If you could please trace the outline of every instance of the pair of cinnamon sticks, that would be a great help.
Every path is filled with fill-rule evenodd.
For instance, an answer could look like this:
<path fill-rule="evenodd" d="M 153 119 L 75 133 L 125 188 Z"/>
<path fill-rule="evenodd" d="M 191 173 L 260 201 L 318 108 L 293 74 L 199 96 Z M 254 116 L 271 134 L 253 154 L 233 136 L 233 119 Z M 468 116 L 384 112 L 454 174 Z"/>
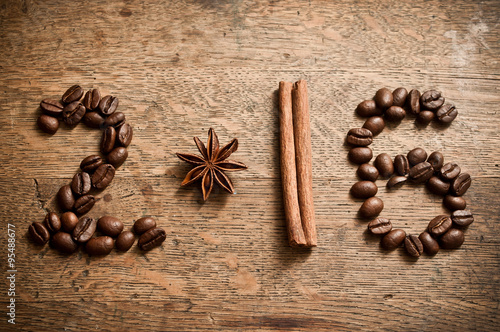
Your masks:
<path fill-rule="evenodd" d="M 317 245 L 317 238 L 312 190 L 312 159 L 311 138 L 307 84 L 305 80 L 300 80 L 294 83 L 283 81 L 279 83 L 279 112 L 280 134 L 280 156 L 284 206 L 289 243 L 293 247 L 312 247 Z"/>

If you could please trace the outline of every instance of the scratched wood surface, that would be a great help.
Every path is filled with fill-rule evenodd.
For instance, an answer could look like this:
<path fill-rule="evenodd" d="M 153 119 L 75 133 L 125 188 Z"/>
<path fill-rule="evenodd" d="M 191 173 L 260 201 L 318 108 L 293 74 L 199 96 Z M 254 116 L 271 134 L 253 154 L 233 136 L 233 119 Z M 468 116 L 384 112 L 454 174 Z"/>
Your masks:
<path fill-rule="evenodd" d="M 249 1 L 0 1 L 0 265 L 2 269 L 0 330 L 42 331 L 265 330 L 351 331 L 356 330 L 499 331 L 500 203 L 499 87 L 500 5 L 498 1 Z M 346 132 L 364 122 L 353 113 L 356 105 L 382 87 L 397 88 L 438 89 L 460 110 L 457 120 L 448 127 L 416 127 L 411 117 L 379 134 L 372 146 L 375 155 L 384 151 L 394 156 L 418 146 L 439 151 L 471 174 L 474 182 L 465 197 L 475 217 L 462 248 L 412 260 L 401 249 L 386 253 L 379 248 L 378 239 L 365 233 L 366 223 L 356 215 L 361 202 L 349 196 L 349 187 L 356 181 L 355 166 L 347 162 Z M 89 215 L 97 217 L 107 214 L 121 218 L 129 228 L 138 217 L 153 215 L 168 234 L 163 246 L 145 254 L 135 248 L 96 259 L 82 251 L 66 257 L 48 247 L 35 247 L 25 235 L 30 222 L 42 220 L 47 211 L 57 210 L 54 197 L 59 187 L 69 182 L 83 157 L 97 152 L 100 133 L 81 124 L 72 130 L 63 126 L 51 137 L 37 129 L 38 104 L 42 98 L 57 98 L 74 83 L 117 96 L 135 135 L 126 161 Z M 308 252 L 287 247 L 279 176 L 277 91 L 279 80 L 308 80 L 313 153 L 313 185 L 319 246 Z M 199 136 L 204 142 L 209 128 L 214 127 L 222 144 L 237 136 L 241 145 L 233 157 L 249 166 L 247 171 L 230 174 L 237 191 L 233 196 L 216 189 L 204 205 L 198 187 L 178 188 L 189 167 L 175 157 L 175 152 L 197 152 L 192 137 Z M 379 197 L 386 201 L 383 215 L 408 232 L 420 233 L 432 217 L 445 211 L 439 198 L 418 187 L 404 187 L 393 193 L 386 192 L 384 181 L 379 180 Z M 16 226 L 15 326 L 8 323 L 7 223 Z"/>

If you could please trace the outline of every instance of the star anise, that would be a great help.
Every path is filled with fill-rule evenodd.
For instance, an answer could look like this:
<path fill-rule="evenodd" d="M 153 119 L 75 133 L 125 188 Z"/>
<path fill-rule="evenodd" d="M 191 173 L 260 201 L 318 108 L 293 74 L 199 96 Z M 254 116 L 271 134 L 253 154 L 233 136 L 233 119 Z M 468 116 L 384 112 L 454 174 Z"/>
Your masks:
<path fill-rule="evenodd" d="M 232 160 L 226 160 L 230 155 L 238 149 L 238 141 L 236 138 L 220 149 L 218 138 L 214 130 L 211 127 L 208 132 L 208 138 L 206 147 L 198 137 L 193 138 L 202 156 L 186 153 L 175 153 L 179 158 L 195 166 L 192 170 L 188 172 L 180 186 L 185 186 L 201 180 L 201 184 L 203 199 L 206 201 L 211 193 L 214 181 L 220 186 L 230 193 L 234 193 L 234 188 L 231 181 L 223 171 L 235 171 L 247 169 L 247 166 L 240 162 Z"/>

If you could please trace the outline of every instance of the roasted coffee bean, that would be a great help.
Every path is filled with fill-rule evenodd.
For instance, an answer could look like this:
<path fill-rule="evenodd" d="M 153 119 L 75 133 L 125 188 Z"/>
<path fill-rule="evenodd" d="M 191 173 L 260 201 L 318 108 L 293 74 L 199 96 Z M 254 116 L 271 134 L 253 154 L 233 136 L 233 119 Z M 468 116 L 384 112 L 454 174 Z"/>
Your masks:
<path fill-rule="evenodd" d="M 118 98 L 109 95 L 102 97 L 99 103 L 99 107 L 98 107 L 100 111 L 103 115 L 108 116 L 115 112 L 118 106 L 119 101 Z"/>
<path fill-rule="evenodd" d="M 85 172 L 79 172 L 74 175 L 74 176 L 72 180 L 71 187 L 73 191 L 76 195 L 82 196 L 88 194 L 90 191 L 92 186 L 91 179 L 89 174 Z"/>
<path fill-rule="evenodd" d="M 418 123 L 425 126 L 429 124 L 435 117 L 435 113 L 431 111 L 427 110 L 424 110 L 419 113 L 418 114 L 416 120 Z"/>
<path fill-rule="evenodd" d="M 72 126 L 73 126 L 79 123 L 82 119 L 86 112 L 85 108 L 80 102 L 76 101 L 74 102 L 69 104 L 64 107 L 62 116 L 63 120 L 67 125 Z"/>
<path fill-rule="evenodd" d="M 413 166 L 422 162 L 426 161 L 427 157 L 427 153 L 424 149 L 420 148 L 416 148 L 407 153 L 407 158 L 411 166 Z"/>
<path fill-rule="evenodd" d="M 104 189 L 110 184 L 114 177 L 115 172 L 115 168 L 110 164 L 102 164 L 94 173 L 91 178 L 93 186 L 97 189 Z"/>
<path fill-rule="evenodd" d="M 373 135 L 371 131 L 365 128 L 352 128 L 354 129 L 350 129 L 347 135 L 346 140 L 349 144 L 357 146 L 367 146 L 371 144 L 373 140 Z"/>
<path fill-rule="evenodd" d="M 388 250 L 393 250 L 397 248 L 402 244 L 406 237 L 406 234 L 404 230 L 400 229 L 393 229 L 382 238 L 381 243 L 382 247 Z"/>
<path fill-rule="evenodd" d="M 451 215 L 452 222 L 456 225 L 460 227 L 465 227 L 470 225 L 474 220 L 473 213 L 469 210 L 455 210 Z"/>
<path fill-rule="evenodd" d="M 446 195 L 443 200 L 443 203 L 445 207 L 452 211 L 459 210 L 464 210 L 466 207 L 466 202 L 464 198 L 450 195 Z"/>
<path fill-rule="evenodd" d="M 419 235 L 419 239 L 421 242 L 425 251 L 428 255 L 434 255 L 438 253 L 439 249 L 440 249 L 439 244 L 428 232 L 425 231 Z"/>
<path fill-rule="evenodd" d="M 51 135 L 55 134 L 57 131 L 59 127 L 59 120 L 56 118 L 48 115 L 42 114 L 37 120 L 37 124 L 40 129 L 45 132 Z"/>
<path fill-rule="evenodd" d="M 97 225 L 98 230 L 102 232 L 104 234 L 109 236 L 114 237 L 118 236 L 123 230 L 124 226 L 122 221 L 117 218 L 110 216 L 103 216 L 98 220 Z"/>
<path fill-rule="evenodd" d="M 133 136 L 133 130 L 130 124 L 126 123 L 122 124 L 117 130 L 117 138 L 118 144 L 124 147 L 128 147 L 130 144 L 132 140 Z"/>
<path fill-rule="evenodd" d="M 398 122 L 402 121 L 405 117 L 406 116 L 406 112 L 402 107 L 396 106 L 390 106 L 385 112 L 385 118 L 389 121 L 394 122 Z"/>
<path fill-rule="evenodd" d="M 40 106 L 41 109 L 44 114 L 54 117 L 60 117 L 62 114 L 62 110 L 63 112 L 64 105 L 59 102 L 59 101 L 51 99 L 45 99 L 41 101 Z"/>
<path fill-rule="evenodd" d="M 135 221 L 133 228 L 135 233 L 139 235 L 140 235 L 151 229 L 156 227 L 156 220 L 150 217 L 144 217 Z"/>
<path fill-rule="evenodd" d="M 409 178 L 415 183 L 424 183 L 430 179 L 434 173 L 434 169 L 432 168 L 431 164 L 425 161 L 420 163 L 419 163 L 409 169 Z"/>
<path fill-rule="evenodd" d="M 410 255 L 414 257 L 418 257 L 422 255 L 424 250 L 423 245 L 417 235 L 407 235 L 404 241 L 404 245 L 406 250 Z"/>
<path fill-rule="evenodd" d="M 429 110 L 434 111 L 441 107 L 446 99 L 442 97 L 441 92 L 436 90 L 430 90 L 425 92 L 421 95 L 420 102 L 421 106 L 426 109 Z"/>
<path fill-rule="evenodd" d="M 115 145 L 116 135 L 116 131 L 114 127 L 107 127 L 103 132 L 102 134 L 100 147 L 103 154 L 107 154 L 112 151 Z"/>
<path fill-rule="evenodd" d="M 439 172 L 442 167 L 444 163 L 444 157 L 442 153 L 438 151 L 435 151 L 431 153 L 427 159 L 427 163 L 428 161 L 432 166 L 435 171 L 435 172 Z"/>
<path fill-rule="evenodd" d="M 455 249 L 459 247 L 463 244 L 464 240 L 465 239 L 464 234 L 461 230 L 454 228 L 450 228 L 449 230 L 440 237 L 440 244 L 442 248 L 447 249 Z"/>
<path fill-rule="evenodd" d="M 95 111 L 91 111 L 93 112 L 87 112 L 83 118 L 83 120 L 84 124 L 91 128 L 98 128 L 96 129 L 103 127 L 104 125 L 105 118 L 99 113 Z"/>
<path fill-rule="evenodd" d="M 402 107 L 405 105 L 406 99 L 408 95 L 408 90 L 402 87 L 398 87 L 400 88 L 395 89 L 392 94 L 393 94 L 393 106 L 397 106 Z"/>
<path fill-rule="evenodd" d="M 381 153 L 375 158 L 374 162 L 374 166 L 378 169 L 379 173 L 381 176 L 386 178 L 391 176 L 394 172 L 394 165 L 392 160 L 389 154 L 385 153 Z"/>
<path fill-rule="evenodd" d="M 166 232 L 161 228 L 155 227 L 157 228 L 154 228 L 150 229 L 141 235 L 138 241 L 138 245 L 140 249 L 144 251 L 148 251 L 154 248 L 159 246 L 165 241 L 166 237 Z"/>
<path fill-rule="evenodd" d="M 112 126 L 114 127 L 118 127 L 124 124 L 126 120 L 125 114 L 121 112 L 115 112 L 108 117 L 106 119 L 104 122 L 104 127 Z"/>
<path fill-rule="evenodd" d="M 75 201 L 74 208 L 75 212 L 79 215 L 83 215 L 89 212 L 93 207 L 95 203 L 95 197 L 92 195 L 87 194 L 87 195 L 82 196 Z"/>
<path fill-rule="evenodd" d="M 471 178 L 469 174 L 467 173 L 460 173 L 456 178 L 452 180 L 450 190 L 453 195 L 458 196 L 462 196 L 468 190 L 471 185 Z"/>
<path fill-rule="evenodd" d="M 363 101 L 357 106 L 356 111 L 357 114 L 362 117 L 369 117 L 377 115 L 382 115 L 382 109 L 378 108 L 374 100 L 367 100 Z"/>
<path fill-rule="evenodd" d="M 68 211 L 62 214 L 60 218 L 62 226 L 62 230 L 71 234 L 79 221 L 77 216 L 74 212 Z"/>
<path fill-rule="evenodd" d="M 78 244 L 75 242 L 70 234 L 65 232 L 57 232 L 52 238 L 51 243 L 54 248 L 63 253 L 70 254 L 74 252 L 78 249 Z"/>
<path fill-rule="evenodd" d="M 379 116 L 373 116 L 368 119 L 365 122 L 362 127 L 371 131 L 373 136 L 376 136 L 382 132 L 385 127 L 385 122 L 383 118 Z"/>
<path fill-rule="evenodd" d="M 58 232 L 61 228 L 61 221 L 59 217 L 56 213 L 52 212 L 48 212 L 50 213 L 47 213 L 44 219 L 44 221 L 46 228 L 51 232 L 49 233 L 54 233 Z"/>
<path fill-rule="evenodd" d="M 369 164 L 363 164 L 359 166 L 357 170 L 357 175 L 361 178 L 359 179 L 371 181 L 373 182 L 376 181 L 379 175 L 379 172 L 376 167 Z"/>
<path fill-rule="evenodd" d="M 133 233 L 130 231 L 123 231 L 117 238 L 115 242 L 116 249 L 123 252 L 127 251 L 131 248 L 135 241 L 135 237 Z"/>
<path fill-rule="evenodd" d="M 28 231 L 29 233 L 31 238 L 35 244 L 40 245 L 44 245 L 49 240 L 50 236 L 50 234 L 46 227 L 41 223 L 37 222 L 34 222 L 29 226 Z"/>
<path fill-rule="evenodd" d="M 444 215 L 438 215 L 429 222 L 428 227 L 428 231 L 431 235 L 435 236 L 439 236 L 443 234 L 450 229 L 451 225 L 452 225 L 452 221 L 448 216 Z"/>
<path fill-rule="evenodd" d="M 451 181 L 457 177 L 460 173 L 461 169 L 456 163 L 452 163 L 450 162 L 443 165 L 439 172 L 439 174 L 443 180 L 447 181 Z"/>
<path fill-rule="evenodd" d="M 79 85 L 73 85 L 63 94 L 62 98 L 62 102 L 66 104 L 69 104 L 76 101 L 79 101 L 83 95 L 84 91 Z"/>
<path fill-rule="evenodd" d="M 386 185 L 388 189 L 396 189 L 400 187 L 407 181 L 407 177 L 403 176 L 392 176 L 388 181 Z"/>
<path fill-rule="evenodd" d="M 380 235 L 385 234 L 391 231 L 392 229 L 392 225 L 389 219 L 379 217 L 369 222 L 368 226 L 368 230 L 373 234 Z"/>
<path fill-rule="evenodd" d="M 79 221 L 75 227 L 72 234 L 73 238 L 73 240 L 80 243 L 84 243 L 90 240 L 95 232 L 97 223 L 96 220 L 90 217 L 84 217 L 79 220 Z"/>
<path fill-rule="evenodd" d="M 87 110 L 92 111 L 97 109 L 99 105 L 101 99 L 101 95 L 99 89 L 90 89 L 85 95 L 83 100 L 82 103 L 84 105 Z"/>
<path fill-rule="evenodd" d="M 348 154 L 348 159 L 352 162 L 356 164 L 360 164 L 367 163 L 370 161 L 373 156 L 372 150 L 368 147 L 353 147 L 355 148 L 351 148 Z"/>
<path fill-rule="evenodd" d="M 397 155 L 394 159 L 394 166 L 395 172 L 401 176 L 405 176 L 408 175 L 410 167 L 407 157 L 404 155 Z"/>
<path fill-rule="evenodd" d="M 128 156 L 128 152 L 126 148 L 124 147 L 115 147 L 107 156 L 107 158 L 108 162 L 116 168 L 120 166 L 124 163 Z"/>
<path fill-rule="evenodd" d="M 412 113 L 416 115 L 420 113 L 420 98 L 421 96 L 419 91 L 415 89 L 412 89 L 409 93 L 407 98 L 406 101 L 406 106 L 408 110 Z"/>
<path fill-rule="evenodd" d="M 82 170 L 88 173 L 91 173 L 104 163 L 104 161 L 101 156 L 97 155 L 90 155 L 82 160 L 80 167 Z"/>
<path fill-rule="evenodd" d="M 441 106 L 436 113 L 436 115 L 437 119 L 442 123 L 446 123 L 444 124 L 450 123 L 457 117 L 458 113 L 458 112 L 454 105 L 448 104 L 444 104 L 446 105 Z"/>
<path fill-rule="evenodd" d="M 377 106 L 383 110 L 387 109 L 393 105 L 393 95 L 391 91 L 389 89 L 385 88 L 380 88 L 376 93 L 374 97 L 374 100 Z"/>
<path fill-rule="evenodd" d="M 360 181 L 356 183 L 351 187 L 350 191 L 352 195 L 353 196 L 357 198 L 368 198 L 376 195 L 378 188 L 374 182 L 368 181 Z"/>
<path fill-rule="evenodd" d="M 86 252 L 90 255 L 94 256 L 101 255 L 105 255 L 109 254 L 112 250 L 114 246 L 114 239 L 109 236 L 101 236 L 92 238 L 86 243 L 85 248 Z"/>
<path fill-rule="evenodd" d="M 371 218 L 376 216 L 380 214 L 384 207 L 384 203 L 383 202 L 380 198 L 376 197 L 371 197 L 367 199 L 366 199 L 364 203 L 360 206 L 359 213 L 362 217 L 367 218 Z"/>
<path fill-rule="evenodd" d="M 432 176 L 428 181 L 426 184 L 427 188 L 433 193 L 437 195 L 446 195 L 449 190 L 450 186 L 450 183 L 448 182 L 443 181 L 440 177 L 434 176 Z"/>
<path fill-rule="evenodd" d="M 61 210 L 65 211 L 72 210 L 75 202 L 75 199 L 72 191 L 70 185 L 65 185 L 60 188 L 57 194 L 57 199 Z"/>

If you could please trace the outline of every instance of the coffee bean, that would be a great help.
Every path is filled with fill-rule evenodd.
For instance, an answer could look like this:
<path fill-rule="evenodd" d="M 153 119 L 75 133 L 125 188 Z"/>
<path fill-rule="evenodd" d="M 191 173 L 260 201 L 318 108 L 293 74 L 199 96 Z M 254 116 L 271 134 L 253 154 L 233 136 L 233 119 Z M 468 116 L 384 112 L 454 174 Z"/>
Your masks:
<path fill-rule="evenodd" d="M 130 124 L 126 123 L 122 124 L 117 130 L 117 138 L 118 144 L 124 147 L 128 147 L 130 144 L 132 140 L 133 136 L 133 130 Z"/>
<path fill-rule="evenodd" d="M 425 92 L 421 95 L 420 102 L 421 106 L 429 110 L 434 111 L 441 107 L 446 99 L 442 97 L 441 92 L 436 90 L 430 90 Z"/>
<path fill-rule="evenodd" d="M 157 228 L 154 228 L 150 229 L 141 235 L 138 241 L 138 245 L 140 249 L 144 251 L 148 251 L 154 248 L 159 246 L 165 241 L 166 237 L 166 232 L 161 228 L 155 227 Z"/>
<path fill-rule="evenodd" d="M 450 162 L 443 165 L 439 172 L 439 174 L 443 180 L 447 181 L 451 181 L 457 177 L 460 173 L 461 169 L 456 163 L 452 163 Z"/>
<path fill-rule="evenodd" d="M 59 120 L 56 118 L 48 115 L 42 114 L 37 120 L 37 124 L 40 129 L 45 132 L 51 135 L 55 134 L 57 131 L 59 127 Z"/>
<path fill-rule="evenodd" d="M 432 166 L 435 171 L 435 172 L 439 172 L 442 167 L 444 163 L 444 157 L 442 153 L 438 151 L 433 151 L 429 156 L 427 160 Z"/>
<path fill-rule="evenodd" d="M 91 178 L 93 186 L 97 189 L 103 189 L 105 188 L 110 184 L 114 177 L 115 172 L 115 168 L 110 164 L 101 164 L 103 165 L 99 166 L 92 176 Z"/>
<path fill-rule="evenodd" d="M 405 105 L 406 99 L 408 95 L 408 90 L 402 87 L 398 87 L 400 88 L 395 89 L 392 94 L 393 94 L 393 106 L 397 106 L 402 107 Z"/>
<path fill-rule="evenodd" d="M 416 120 L 418 123 L 425 126 L 429 124 L 435 117 L 435 113 L 431 111 L 427 110 L 424 110 L 419 113 L 418 114 Z"/>
<path fill-rule="evenodd" d="M 96 220 L 90 217 L 84 217 L 79 220 L 79 221 L 75 227 L 72 234 L 73 238 L 73 240 L 80 243 L 84 243 L 90 240 L 90 239 L 93 235 L 95 233 L 97 221 Z"/>
<path fill-rule="evenodd" d="M 422 162 L 426 161 L 427 157 L 427 153 L 424 149 L 420 148 L 416 148 L 407 153 L 407 158 L 411 166 L 418 164 Z"/>
<path fill-rule="evenodd" d="M 428 231 L 431 235 L 435 236 L 439 236 L 443 234 L 451 228 L 452 222 L 450 218 L 448 216 L 444 215 L 438 215 L 429 222 L 428 227 Z"/>
<path fill-rule="evenodd" d="M 441 247 L 445 249 L 455 249 L 459 247 L 463 244 L 465 237 L 464 239 L 464 234 L 461 230 L 454 228 L 450 228 L 446 233 L 441 236 L 440 241 Z"/>
<path fill-rule="evenodd" d="M 116 249 L 123 252 L 127 251 L 131 248 L 135 241 L 135 237 L 133 233 L 130 231 L 123 231 L 117 238 L 115 242 Z"/>
<path fill-rule="evenodd" d="M 156 227 L 156 222 L 153 218 L 149 217 L 144 217 L 135 221 L 133 228 L 135 233 L 139 235 L 140 235 L 151 229 Z"/>
<path fill-rule="evenodd" d="M 85 248 L 86 252 L 90 255 L 95 256 L 101 255 L 105 255 L 109 254 L 112 250 L 114 246 L 114 241 L 111 237 L 107 236 L 101 236 L 92 238 L 86 243 Z"/>
<path fill-rule="evenodd" d="M 74 175 L 74 176 L 72 180 L 71 187 L 73 191 L 76 195 L 82 196 L 88 194 L 90 191 L 92 186 L 91 179 L 89 174 L 85 172 L 79 172 Z"/>
<path fill-rule="evenodd" d="M 366 180 L 374 182 L 378 178 L 379 174 L 379 172 L 376 167 L 373 166 L 368 164 L 363 164 L 359 166 L 357 170 L 357 174 L 362 180 Z"/>
<path fill-rule="evenodd" d="M 63 213 L 60 218 L 61 219 L 62 229 L 66 232 L 71 233 L 74 229 L 79 221 L 77 215 L 73 212 L 69 211 Z"/>
<path fill-rule="evenodd" d="M 84 106 L 80 103 L 80 102 L 76 101 L 74 102 L 69 104 L 64 107 L 62 116 L 63 120 L 67 125 L 72 126 L 73 126 L 79 123 L 82 119 L 85 114 L 86 110 Z"/>
<path fill-rule="evenodd" d="M 59 101 L 51 99 L 45 99 L 40 102 L 40 107 L 43 113 L 50 116 L 58 118 L 62 115 L 62 110 L 63 112 L 64 105 L 59 102 Z"/>
<path fill-rule="evenodd" d="M 468 190 L 471 185 L 471 178 L 469 174 L 467 173 L 461 173 L 461 174 L 456 177 L 456 178 L 452 180 L 450 190 L 453 195 L 458 196 L 462 196 Z"/>
<path fill-rule="evenodd" d="M 393 105 L 393 95 L 391 91 L 389 89 L 385 88 L 380 88 L 376 93 L 374 97 L 374 100 L 377 106 L 383 110 L 387 109 Z"/>
<path fill-rule="evenodd" d="M 427 232 L 425 231 L 419 235 L 419 239 L 421 242 L 425 251 L 428 255 L 433 255 L 437 254 L 440 248 L 438 242 Z"/>
<path fill-rule="evenodd" d="M 444 181 L 440 178 L 436 176 L 432 176 L 428 181 L 426 184 L 427 188 L 433 193 L 437 195 L 446 195 L 449 190 L 450 186 L 450 183 Z"/>
<path fill-rule="evenodd" d="M 49 240 L 50 236 L 49 232 L 45 226 L 41 223 L 37 222 L 34 222 L 29 226 L 28 231 L 34 243 L 38 245 L 44 245 Z"/>
<path fill-rule="evenodd" d="M 354 129 L 350 129 L 347 135 L 346 140 L 349 144 L 357 146 L 367 146 L 371 144 L 373 140 L 373 135 L 371 131 L 365 128 L 352 128 Z"/>
<path fill-rule="evenodd" d="M 94 171 L 100 166 L 104 163 L 104 161 L 101 156 L 97 155 L 90 155 L 82 160 L 80 167 L 84 172 L 90 173 Z"/>
<path fill-rule="evenodd" d="M 369 162 L 373 156 L 372 150 L 368 147 L 353 147 L 355 148 L 351 148 L 348 154 L 348 157 L 350 161 L 356 164 L 361 164 Z"/>
<path fill-rule="evenodd" d="M 452 211 L 459 210 L 464 210 L 466 207 L 466 202 L 464 198 L 450 195 L 446 195 L 443 200 L 443 203 L 445 207 Z"/>
<path fill-rule="evenodd" d="M 410 255 L 414 257 L 418 257 L 422 255 L 424 250 L 423 245 L 417 235 L 407 235 L 404 241 L 404 245 L 406 250 Z"/>
<path fill-rule="evenodd" d="M 441 106 L 436 113 L 436 118 L 442 123 L 446 123 L 444 124 L 450 123 L 457 117 L 458 113 L 454 105 L 448 104 L 444 104 L 446 105 Z"/>
<path fill-rule="evenodd" d="M 66 104 L 69 104 L 76 101 L 79 101 L 83 95 L 84 91 L 79 85 L 73 85 L 63 94 L 62 98 L 62 102 Z"/>
<path fill-rule="evenodd" d="M 432 176 L 434 174 L 434 170 L 431 165 L 431 164 L 425 161 L 420 163 L 419 163 L 414 166 L 410 168 L 409 175 L 410 180 L 411 180 L 415 183 L 424 183 L 428 181 Z"/>
<path fill-rule="evenodd" d="M 90 89 L 85 95 L 83 100 L 82 103 L 84 105 L 87 110 L 92 111 L 97 109 L 99 105 L 101 99 L 101 95 L 99 89 Z"/>
<path fill-rule="evenodd" d="M 402 244 L 406 237 L 406 234 L 404 230 L 400 229 L 393 229 L 382 238 L 381 243 L 382 247 L 388 250 L 393 250 L 397 248 Z"/>
<path fill-rule="evenodd" d="M 78 249 L 78 244 L 75 242 L 70 234 L 65 232 L 57 232 L 52 238 L 51 243 L 54 248 L 63 253 L 70 254 L 74 252 Z"/>
<path fill-rule="evenodd" d="M 108 117 L 106 119 L 104 122 L 104 127 L 112 126 L 114 127 L 118 127 L 124 124 L 126 120 L 125 114 L 121 112 L 115 112 Z"/>
<path fill-rule="evenodd" d="M 455 210 L 451 215 L 452 222 L 456 225 L 460 227 L 465 227 L 470 225 L 474 220 L 473 213 L 469 210 Z"/>
<path fill-rule="evenodd" d="M 127 158 L 128 156 L 128 152 L 126 148 L 124 147 L 116 147 L 107 155 L 107 159 L 110 164 L 117 168 L 123 164 Z"/>
<path fill-rule="evenodd" d="M 373 136 L 376 136 L 382 132 L 385 127 L 385 122 L 383 118 L 379 116 L 372 116 L 366 120 L 362 127 L 371 131 Z"/>
<path fill-rule="evenodd" d="M 371 197 L 367 199 L 366 199 L 364 203 L 360 206 L 359 213 L 362 217 L 367 218 L 371 218 L 376 216 L 380 214 L 384 207 L 384 203 L 383 202 L 380 198 L 376 197 Z"/>
<path fill-rule="evenodd" d="M 357 106 L 356 111 L 357 114 L 362 117 L 369 117 L 377 115 L 381 115 L 383 114 L 382 109 L 378 108 L 374 100 L 366 100 L 364 101 L 363 101 Z"/>
<path fill-rule="evenodd" d="M 48 212 L 50 213 L 47 213 L 44 219 L 44 222 L 46 227 L 49 231 L 51 233 L 55 233 L 59 231 L 61 227 L 61 221 L 59 217 L 56 213 L 52 212 Z"/>
<path fill-rule="evenodd" d="M 102 134 L 100 147 L 103 154 L 107 154 L 112 151 L 115 145 L 116 135 L 116 131 L 114 127 L 107 127 L 103 132 Z"/>
<path fill-rule="evenodd" d="M 407 181 L 407 177 L 403 176 L 392 176 L 388 181 L 386 185 L 388 189 L 395 189 L 399 188 Z"/>
<path fill-rule="evenodd" d="M 79 215 L 83 215 L 89 212 L 93 207 L 95 203 L 95 197 L 92 195 L 87 194 L 87 195 L 82 196 L 75 201 L 74 208 L 75 212 Z"/>
<path fill-rule="evenodd" d="M 405 176 L 408 175 L 410 167 L 407 157 L 404 155 L 397 155 L 394 159 L 394 166 L 395 172 L 401 176 Z"/>
<path fill-rule="evenodd" d="M 104 125 L 105 118 L 99 113 L 95 111 L 91 111 L 93 112 L 87 112 L 83 118 L 83 120 L 84 124 L 91 128 L 95 128 L 97 129 L 103 127 Z"/>
<path fill-rule="evenodd" d="M 406 116 L 406 112 L 402 107 L 396 106 L 391 106 L 386 110 L 385 114 L 385 118 L 389 121 L 394 122 L 398 122 L 402 121 L 405 117 Z"/>
<path fill-rule="evenodd" d="M 118 98 L 114 97 L 110 95 L 107 95 L 100 100 L 99 105 L 98 107 L 100 111 L 104 116 L 108 116 L 115 112 L 117 108 L 119 103 Z"/>
<path fill-rule="evenodd" d="M 360 198 L 368 198 L 376 195 L 378 188 L 374 182 L 368 181 L 358 181 L 360 182 L 356 182 L 351 188 L 350 191 L 353 197 Z"/>
<path fill-rule="evenodd" d="M 65 185 L 60 188 L 57 194 L 57 199 L 61 210 L 65 211 L 72 210 L 75 202 L 75 197 L 74 199 L 73 193 L 70 186 L 69 185 Z"/>
<path fill-rule="evenodd" d="M 412 113 L 416 115 L 420 113 L 420 96 L 421 96 L 419 91 L 415 89 L 412 89 L 409 93 L 407 98 L 406 101 L 406 106 L 408 110 Z"/>
<path fill-rule="evenodd" d="M 385 153 L 381 153 L 376 157 L 374 161 L 374 165 L 378 170 L 381 176 L 386 178 L 391 176 L 394 172 L 394 165 L 392 160 L 389 154 Z"/>
<path fill-rule="evenodd" d="M 122 221 L 117 218 L 110 216 L 103 216 L 98 220 L 97 225 L 98 230 L 102 232 L 104 234 L 109 236 L 114 237 L 118 236 L 123 230 L 124 226 Z"/>
<path fill-rule="evenodd" d="M 389 219 L 379 217 L 369 222 L 368 226 L 368 230 L 373 234 L 378 235 L 386 234 L 392 230 L 392 225 Z"/>

